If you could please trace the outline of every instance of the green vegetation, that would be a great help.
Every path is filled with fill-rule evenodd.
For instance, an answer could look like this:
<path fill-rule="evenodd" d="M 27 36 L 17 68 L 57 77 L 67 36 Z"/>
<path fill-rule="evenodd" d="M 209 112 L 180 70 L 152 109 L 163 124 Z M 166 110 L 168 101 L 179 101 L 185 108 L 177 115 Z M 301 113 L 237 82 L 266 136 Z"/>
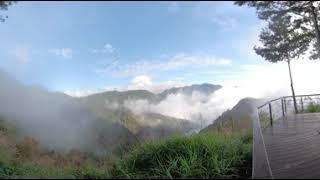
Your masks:
<path fill-rule="evenodd" d="M 4 147 L 0 146 L 0 178 L 89 178 L 93 179 L 108 178 L 250 178 L 251 174 L 251 145 L 252 137 L 250 134 L 238 135 L 225 135 L 214 133 L 216 134 L 204 134 L 187 137 L 178 136 L 156 141 L 151 141 L 136 147 L 130 152 L 123 155 L 123 157 L 115 162 L 112 168 L 104 166 L 100 167 L 96 165 L 87 163 L 78 167 L 76 166 L 46 166 L 37 164 L 32 161 L 21 161 Z"/>
<path fill-rule="evenodd" d="M 308 113 L 311 113 L 320 112 L 320 105 L 318 104 L 310 103 L 307 107 L 305 111 Z"/>
<path fill-rule="evenodd" d="M 220 122 L 216 121 L 214 123 L 203 129 L 199 132 L 202 133 L 213 132 L 225 134 L 242 133 L 249 131 L 247 130 L 252 130 L 252 119 L 249 117 L 244 116 L 240 116 L 237 118 L 229 117 L 219 121 Z"/>
<path fill-rule="evenodd" d="M 111 172 L 112 176 L 116 178 L 249 178 L 251 175 L 251 154 L 252 148 L 251 144 L 252 136 L 248 135 L 226 135 L 215 133 L 213 134 L 200 134 L 189 137 L 176 136 L 165 140 L 155 141 L 151 141 L 135 148 L 114 165 L 114 167 Z"/>
<path fill-rule="evenodd" d="M 252 134 L 248 133 L 204 133 L 193 135 L 189 137 L 181 136 L 176 136 L 157 140 L 147 141 L 146 143 L 137 145 L 130 150 L 122 152 L 119 157 L 112 159 L 107 159 L 91 156 L 74 150 L 64 154 L 39 148 L 37 141 L 30 137 L 26 137 L 18 141 L 14 138 L 14 134 L 8 132 L 15 132 L 12 125 L 0 121 L 0 179 L 5 178 L 60 178 L 83 179 L 122 178 L 251 178 L 252 138 Z"/>
<path fill-rule="evenodd" d="M 98 168 L 92 165 L 87 164 L 80 167 L 71 166 L 67 167 L 46 166 L 42 166 L 31 162 L 20 162 L 12 156 L 10 152 L 3 147 L 0 146 L 0 179 L 7 178 L 60 178 L 85 179 L 83 178 L 97 179 L 108 178 L 109 174 L 106 168 Z"/>
<path fill-rule="evenodd" d="M 264 129 L 270 126 L 270 118 L 268 113 L 264 112 L 260 112 L 259 115 L 260 124 L 262 129 Z"/>

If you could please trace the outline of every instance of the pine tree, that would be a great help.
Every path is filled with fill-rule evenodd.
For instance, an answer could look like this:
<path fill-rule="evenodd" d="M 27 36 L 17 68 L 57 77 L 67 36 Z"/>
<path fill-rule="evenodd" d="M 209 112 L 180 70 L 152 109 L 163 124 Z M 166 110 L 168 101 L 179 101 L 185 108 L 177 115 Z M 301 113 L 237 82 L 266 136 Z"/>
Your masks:
<path fill-rule="evenodd" d="M 11 4 L 16 3 L 16 1 L 0 1 L 0 10 L 8 10 L 8 6 L 13 5 Z M 0 21 L 4 22 L 6 18 L 7 20 L 8 16 L 6 16 L 0 15 Z"/>
<path fill-rule="evenodd" d="M 305 54 L 310 49 L 310 59 L 318 59 L 320 55 L 320 33 L 318 24 L 320 19 L 319 12 L 319 8 L 320 2 L 308 1 L 236 1 L 235 4 L 240 6 L 247 5 L 256 9 L 259 19 L 264 20 L 268 23 L 267 27 L 262 30 L 259 36 L 260 41 L 262 42 L 262 47 L 255 46 L 254 48 L 255 52 L 266 60 L 275 63 L 281 61 L 286 61 L 288 64 L 290 79 L 295 111 L 297 113 L 297 107 L 292 78 L 290 63 L 291 60 Z"/>
<path fill-rule="evenodd" d="M 303 45 L 308 47 L 303 49 L 308 50 L 310 46 L 313 47 L 310 58 L 315 59 L 319 58 L 320 52 L 320 31 L 319 26 L 320 14 L 319 10 L 320 2 L 318 1 L 236 1 L 235 4 L 241 6 L 245 5 L 256 8 L 256 11 L 259 19 L 266 21 L 270 24 L 271 23 L 276 23 L 280 19 L 289 19 L 285 23 L 289 33 L 295 33 L 295 36 L 300 36 L 301 38 L 305 38 L 309 39 L 308 43 Z M 304 54 L 304 51 L 299 52 Z"/>

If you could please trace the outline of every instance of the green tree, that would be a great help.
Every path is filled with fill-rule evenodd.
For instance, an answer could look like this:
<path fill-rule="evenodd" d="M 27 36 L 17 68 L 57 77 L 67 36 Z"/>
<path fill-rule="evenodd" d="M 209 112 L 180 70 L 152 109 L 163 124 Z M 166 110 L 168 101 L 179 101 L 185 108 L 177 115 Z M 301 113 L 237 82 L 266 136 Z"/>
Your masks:
<path fill-rule="evenodd" d="M 293 85 L 290 63 L 291 60 L 305 54 L 310 49 L 310 58 L 315 59 L 319 58 L 320 52 L 320 33 L 318 23 L 320 18 L 319 13 L 319 2 L 307 1 L 236 1 L 235 4 L 240 6 L 247 5 L 256 9 L 259 19 L 265 20 L 269 25 L 261 31 L 259 38 L 262 43 L 260 47 L 255 46 L 254 48 L 255 52 L 266 60 L 274 63 L 280 61 L 286 61 L 288 65 L 295 111 L 297 112 L 297 108 L 295 95 Z"/>
<path fill-rule="evenodd" d="M 8 7 L 14 3 L 16 3 L 16 1 L 0 1 L 0 10 L 8 10 Z M 7 20 L 8 16 L 6 16 L 0 15 L 0 21 L 4 22 L 6 18 Z"/>
<path fill-rule="evenodd" d="M 320 3 L 319 1 L 236 1 L 235 4 L 241 6 L 245 5 L 256 8 L 256 11 L 259 19 L 264 20 L 271 23 L 276 19 L 281 18 L 287 18 L 291 20 L 286 22 L 288 27 L 292 32 L 296 33 L 302 36 L 308 35 L 312 40 L 308 43 L 303 45 L 310 47 L 313 47 L 310 58 L 315 59 L 319 58 L 320 54 L 320 28 L 319 30 L 320 13 L 319 9 Z"/>

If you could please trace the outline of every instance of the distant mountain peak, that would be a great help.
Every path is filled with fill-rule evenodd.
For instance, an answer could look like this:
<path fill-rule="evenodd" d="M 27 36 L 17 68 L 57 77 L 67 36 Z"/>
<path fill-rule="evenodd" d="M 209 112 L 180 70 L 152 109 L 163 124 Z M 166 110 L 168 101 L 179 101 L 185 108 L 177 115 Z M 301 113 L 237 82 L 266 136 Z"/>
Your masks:
<path fill-rule="evenodd" d="M 204 84 L 195 84 L 188 86 L 179 87 L 175 87 L 165 90 L 161 93 L 158 95 L 163 98 L 170 94 L 175 94 L 180 93 L 188 95 L 190 95 L 194 92 L 196 91 L 202 93 L 206 95 L 210 95 L 210 94 L 223 87 L 220 85 L 215 85 L 207 83 L 202 83 Z"/>

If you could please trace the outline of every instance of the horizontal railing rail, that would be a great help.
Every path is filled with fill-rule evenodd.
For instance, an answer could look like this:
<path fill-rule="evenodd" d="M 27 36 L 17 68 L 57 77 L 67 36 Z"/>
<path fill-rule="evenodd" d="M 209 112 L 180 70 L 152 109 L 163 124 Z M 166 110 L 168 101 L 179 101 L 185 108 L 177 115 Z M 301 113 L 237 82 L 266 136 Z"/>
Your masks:
<path fill-rule="evenodd" d="M 276 120 L 286 115 L 287 114 L 295 114 L 293 99 L 293 96 L 284 96 L 279 98 L 271 100 L 258 107 L 258 109 L 259 119 L 263 128 L 267 127 L 268 125 L 272 125 L 274 120 Z M 310 94 L 306 95 L 296 95 L 296 101 L 298 113 L 305 113 L 311 111 L 309 110 L 312 110 L 307 108 L 311 105 L 320 104 L 320 94 Z M 266 121 L 268 120 L 269 122 Z"/>

